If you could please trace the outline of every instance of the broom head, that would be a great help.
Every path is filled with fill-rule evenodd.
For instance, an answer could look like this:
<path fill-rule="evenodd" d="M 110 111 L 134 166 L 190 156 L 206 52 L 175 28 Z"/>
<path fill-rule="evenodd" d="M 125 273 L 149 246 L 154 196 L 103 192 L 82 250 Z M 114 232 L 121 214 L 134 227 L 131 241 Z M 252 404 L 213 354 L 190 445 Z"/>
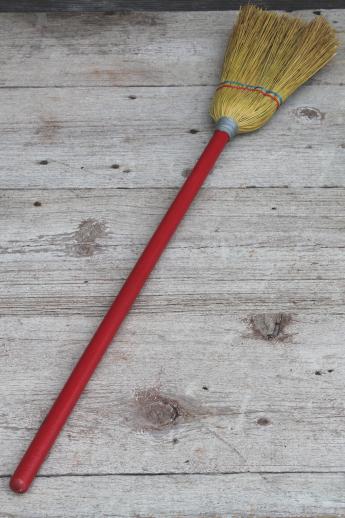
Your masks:
<path fill-rule="evenodd" d="M 211 115 L 219 129 L 223 129 L 222 122 L 228 125 L 229 135 L 254 131 L 264 125 L 272 116 L 280 105 L 299 87 L 327 63 L 335 54 L 338 44 L 334 30 L 323 16 L 319 16 L 308 22 L 283 14 L 265 11 L 249 4 L 241 9 L 227 47 L 221 77 L 221 81 L 215 93 L 211 108 Z"/>

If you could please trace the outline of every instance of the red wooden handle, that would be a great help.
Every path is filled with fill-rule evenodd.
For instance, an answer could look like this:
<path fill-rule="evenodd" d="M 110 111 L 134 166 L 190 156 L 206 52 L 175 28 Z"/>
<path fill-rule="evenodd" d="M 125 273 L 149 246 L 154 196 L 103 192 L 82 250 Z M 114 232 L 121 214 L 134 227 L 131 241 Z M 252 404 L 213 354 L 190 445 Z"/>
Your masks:
<path fill-rule="evenodd" d="M 194 168 L 177 195 L 134 267 L 119 293 L 75 367 L 28 448 L 11 479 L 10 484 L 11 489 L 21 493 L 27 490 L 75 405 L 119 327 L 126 316 L 149 275 L 203 183 L 229 139 L 228 133 L 216 130 Z"/>

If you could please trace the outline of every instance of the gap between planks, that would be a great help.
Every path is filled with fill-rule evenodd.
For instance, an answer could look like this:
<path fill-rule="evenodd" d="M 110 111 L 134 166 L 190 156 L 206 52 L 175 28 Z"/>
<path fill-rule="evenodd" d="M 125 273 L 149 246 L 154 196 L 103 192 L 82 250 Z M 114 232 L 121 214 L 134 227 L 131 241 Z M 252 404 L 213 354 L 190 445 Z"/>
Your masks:
<path fill-rule="evenodd" d="M 234 471 L 212 472 L 173 472 L 175 471 L 152 473 L 135 472 L 129 473 L 124 472 L 112 473 L 73 473 L 41 474 L 37 474 L 35 478 L 37 479 L 62 478 L 105 477 L 164 477 L 168 476 L 181 477 L 194 477 L 192 476 L 212 477 L 238 475 L 256 475 L 260 476 L 271 475 L 320 475 L 345 474 L 344 470 L 325 471 L 319 470 L 302 470 L 290 471 L 286 470 L 278 471 L 251 471 Z M 9 479 L 13 474 L 5 474 L 0 475 L 0 479 Z"/>

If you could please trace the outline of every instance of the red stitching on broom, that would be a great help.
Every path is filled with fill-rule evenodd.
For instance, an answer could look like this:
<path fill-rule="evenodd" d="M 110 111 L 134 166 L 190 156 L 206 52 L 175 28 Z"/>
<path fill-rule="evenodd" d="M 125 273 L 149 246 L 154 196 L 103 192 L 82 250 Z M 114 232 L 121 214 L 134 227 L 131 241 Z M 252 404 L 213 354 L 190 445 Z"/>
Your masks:
<path fill-rule="evenodd" d="M 268 93 L 262 91 L 262 90 L 251 88 L 242 87 L 233 85 L 225 84 L 227 85 L 221 85 L 216 89 L 217 91 L 222 88 L 231 88 L 241 90 L 258 92 L 259 93 L 270 98 L 274 101 L 277 106 L 278 109 L 280 105 L 278 99 L 276 98 L 272 95 Z"/>

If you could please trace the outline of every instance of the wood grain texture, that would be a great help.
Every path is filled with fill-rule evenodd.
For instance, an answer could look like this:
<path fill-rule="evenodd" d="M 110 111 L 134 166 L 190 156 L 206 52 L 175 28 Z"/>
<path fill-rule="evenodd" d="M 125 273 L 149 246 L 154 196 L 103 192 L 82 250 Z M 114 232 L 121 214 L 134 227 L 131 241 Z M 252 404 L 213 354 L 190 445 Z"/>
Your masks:
<path fill-rule="evenodd" d="M 196 311 L 206 314 L 222 311 L 230 312 L 294 310 L 341 312 L 344 306 L 344 253 L 345 247 L 344 220 L 344 189 L 204 189 L 179 230 L 140 297 L 141 303 L 133 311 L 158 312 L 167 307 L 179 313 Z M 41 191 L 27 190 L 3 190 L 0 212 L 4 225 L 2 248 L 2 296 L 0 300 L 2 313 L 10 315 L 43 314 L 79 314 L 100 315 L 108 306 L 175 194 L 173 189 L 50 190 Z"/>
<path fill-rule="evenodd" d="M 343 472 L 345 468 L 343 441 L 345 426 L 343 391 L 345 362 L 341 337 L 345 331 L 344 315 L 302 315 L 298 313 L 255 315 L 234 315 L 231 311 L 206 315 L 185 311 L 178 315 L 167 308 L 159 313 L 131 314 L 99 368 L 41 471 L 42 475 L 87 474 L 121 474 L 257 472 Z M 68 317 L 50 316 L 4 317 L 2 321 L 3 344 L 1 349 L 2 371 L 1 399 L 4 403 L 0 429 L 1 473 L 8 474 L 28 442 L 94 330 L 98 317 L 78 316 Z M 281 325 L 275 333 L 276 322 Z"/>
<path fill-rule="evenodd" d="M 148 88 L 126 88 L 0 89 L 2 138 L 0 144 L 2 166 L 6 172 L 2 177 L 2 188 L 97 188 L 179 187 L 210 137 L 213 128 L 207 112 L 214 87 Z M 239 137 L 226 149 L 207 183 L 207 187 L 345 187 L 344 167 L 345 155 L 345 102 L 342 86 L 332 86 L 333 95 L 339 98 L 336 104 L 329 94 L 330 86 L 318 85 L 303 88 L 285 104 L 268 125 L 257 134 Z"/>
<path fill-rule="evenodd" d="M 289 100 L 261 133 L 237 139 L 225 152 L 142 293 L 56 444 L 31 492 L 19 498 L 7 490 L 8 477 L 142 249 L 212 132 L 206 111 L 215 86 L 225 42 L 235 13 L 121 13 L 108 15 L 4 14 L 0 16 L 0 58 L 2 65 L 0 96 L 0 211 L 1 231 L 0 254 L 0 368 L 0 517 L 22 518 L 97 517 L 154 518 L 342 517 L 345 513 L 344 395 L 345 273 L 345 203 L 344 160 L 345 154 L 344 51 L 342 47 L 333 63 Z M 324 12 L 344 40 L 345 16 L 343 10 Z"/>
<path fill-rule="evenodd" d="M 15 516 L 19 518 L 64 518 L 68 516 L 97 518 L 101 516 L 114 518 L 131 517 L 188 518 L 212 517 L 217 518 L 250 518 L 254 516 L 258 518 L 293 518 L 305 516 L 316 518 L 331 518 L 344 515 L 345 506 L 343 498 L 344 474 L 268 474 L 262 475 L 250 474 L 213 476 L 179 476 L 175 475 L 154 477 L 144 476 L 123 477 L 119 476 L 40 478 L 32 489 L 32 494 L 20 496 L 20 507 L 18 503 L 19 497 L 12 494 L 6 494 L 2 504 L 4 516 Z M 41 495 L 49 495 L 49 499 L 43 499 Z M 281 513 L 283 504 L 287 510 Z M 306 504 L 310 513 L 306 515 Z M 205 510 L 201 516 L 200 509 Z"/>
<path fill-rule="evenodd" d="M 129 11 L 135 10 L 144 11 L 221 11 L 238 9 L 244 3 L 239 0 L 131 0 L 75 0 L 71 1 L 67 0 L 2 0 L 0 4 L 0 12 L 54 12 L 59 11 L 82 12 L 104 12 L 124 10 Z M 324 0 L 320 1 L 316 4 L 314 0 L 259 0 L 255 3 L 268 9 L 280 9 L 289 11 L 303 9 L 315 9 L 316 5 L 319 13 L 320 8 L 325 9 L 343 8 L 342 0 Z"/>
<path fill-rule="evenodd" d="M 226 43 L 237 15 L 235 11 L 202 13 L 198 12 L 175 13 L 159 12 L 120 12 L 109 15 L 95 14 L 2 14 L 0 20 L 0 51 L 2 56 L 0 86 L 44 87 L 81 86 L 124 86 L 128 87 L 153 86 L 215 86 L 218 81 Z M 345 50 L 344 45 L 340 45 L 337 56 L 330 66 L 319 73 L 309 84 L 315 85 L 340 86 L 345 82 L 344 62 Z M 339 34 L 340 42 L 344 42 L 345 10 L 333 9 L 323 13 Z M 310 11 L 298 11 L 298 16 L 304 19 L 311 19 L 315 15 Z M 200 99 L 199 115 L 207 111 L 207 103 Z M 165 113 L 172 117 L 175 112 L 167 107 Z M 193 93 L 197 102 L 199 94 L 198 90 Z M 152 91 L 151 95 L 159 96 L 157 91 Z M 180 94 L 182 103 L 185 94 Z M 132 89 L 129 94 L 136 94 Z"/>

